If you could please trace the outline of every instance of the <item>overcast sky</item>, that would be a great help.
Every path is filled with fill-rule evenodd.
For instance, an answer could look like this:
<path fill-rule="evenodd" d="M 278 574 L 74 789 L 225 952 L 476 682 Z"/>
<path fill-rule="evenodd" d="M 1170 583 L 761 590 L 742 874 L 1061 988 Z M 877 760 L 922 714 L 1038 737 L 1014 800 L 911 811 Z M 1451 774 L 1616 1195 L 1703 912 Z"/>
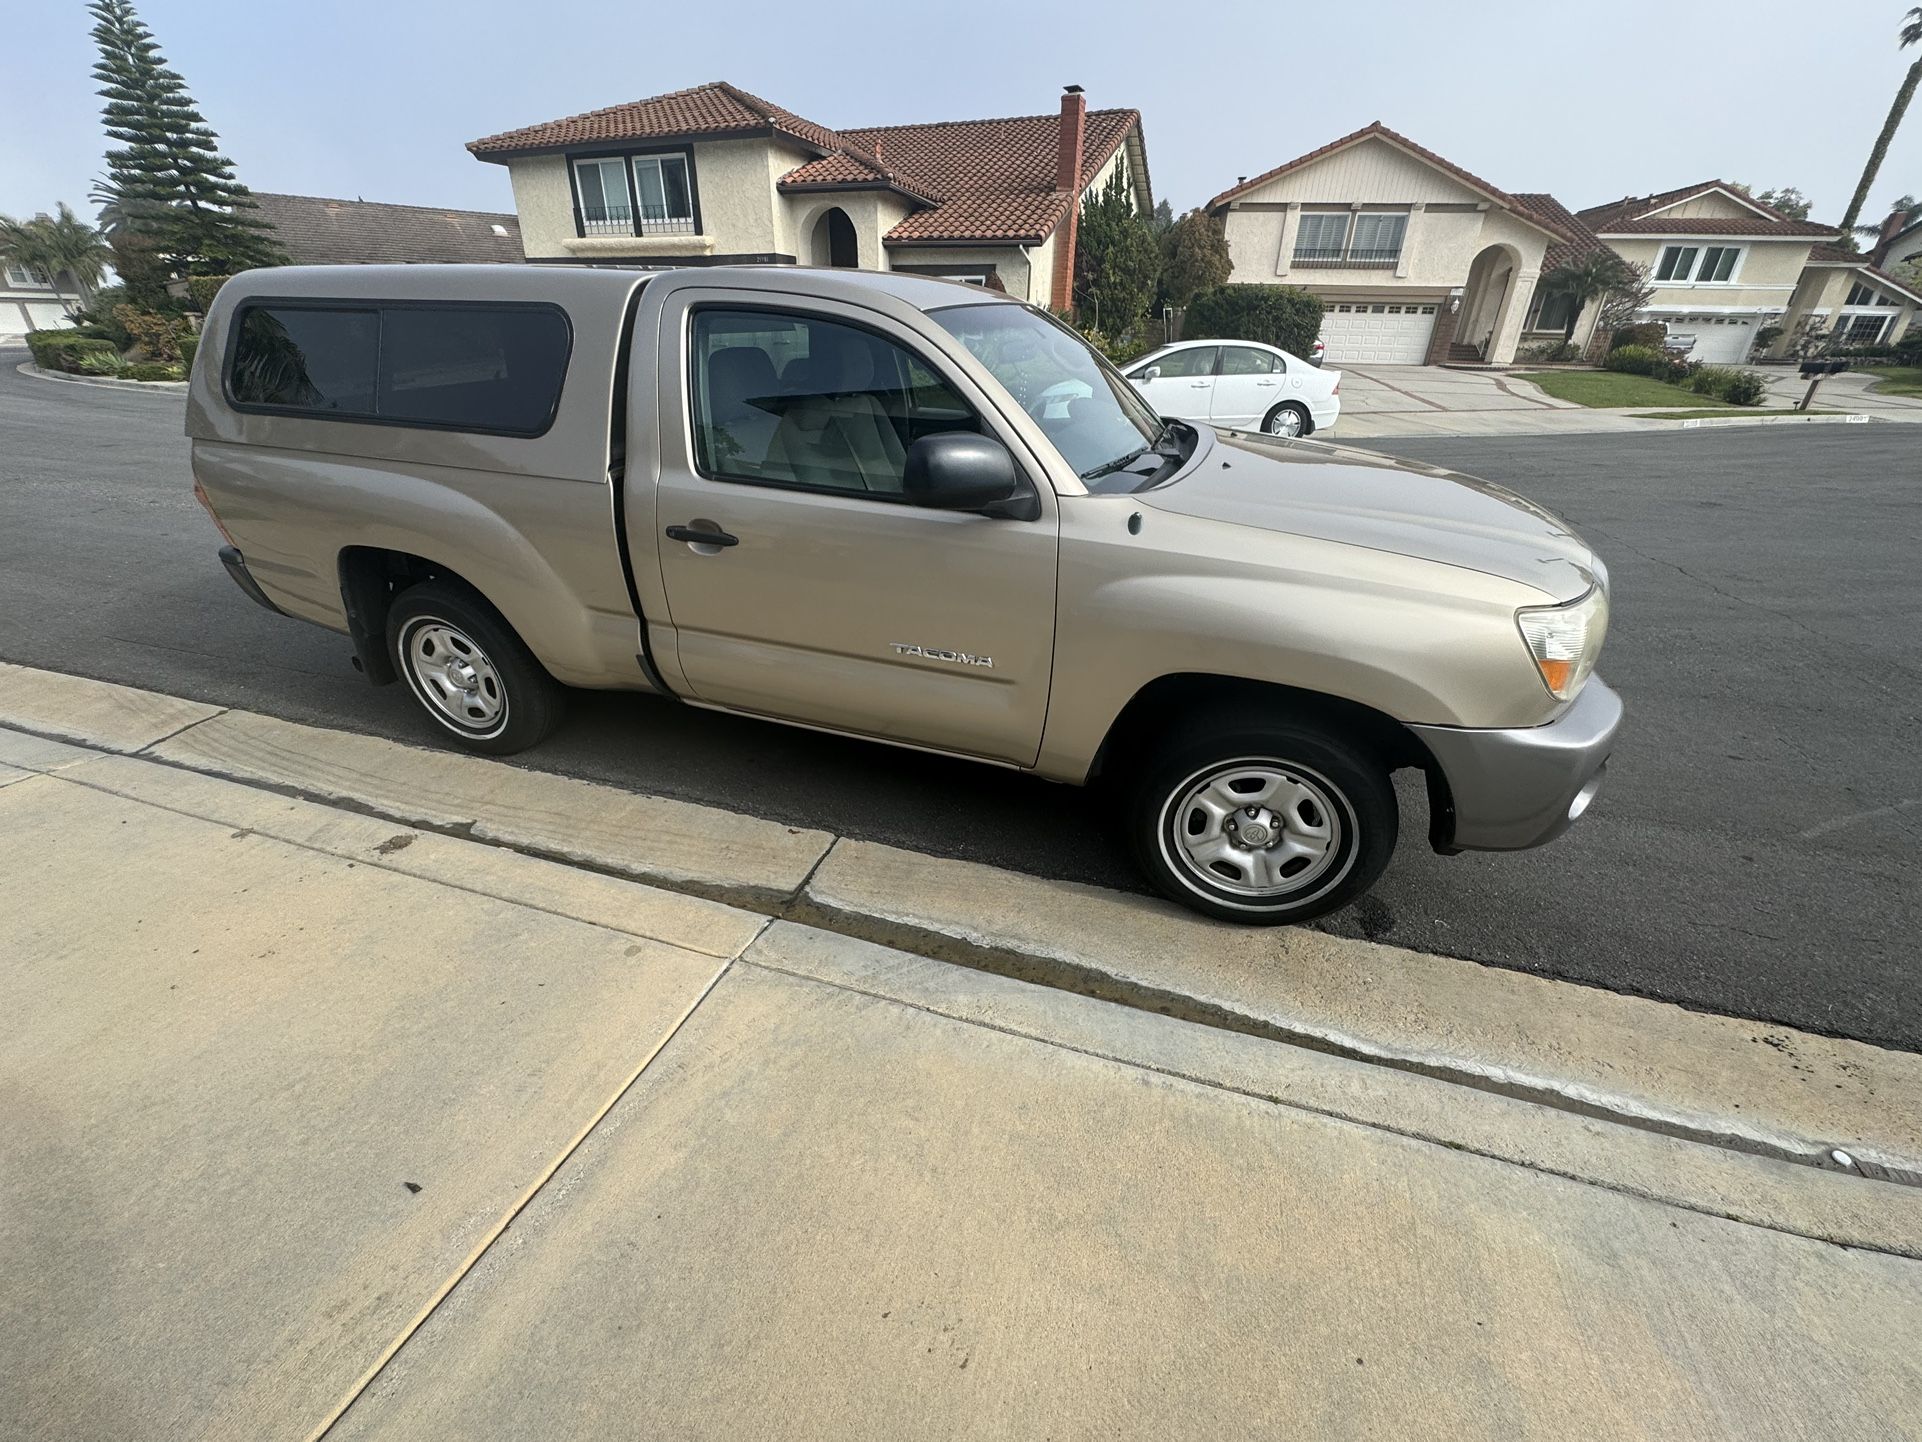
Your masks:
<path fill-rule="evenodd" d="M 1838 219 L 1908 61 L 1895 39 L 1908 0 L 1617 0 L 1605 5 L 1536 0 L 1373 0 L 1372 4 L 1082 2 L 763 5 L 756 0 L 664 5 L 627 0 L 326 0 L 314 6 L 270 0 L 136 0 L 139 11 L 253 189 L 454 207 L 512 209 L 506 169 L 472 160 L 463 143 L 484 134 L 723 78 L 832 128 L 1053 111 L 1062 83 L 1084 84 L 1092 106 L 1141 109 L 1155 193 L 1183 211 L 1231 184 L 1378 119 L 1503 189 L 1550 191 L 1575 208 L 1710 178 L 1803 189 L 1820 219 Z M 83 210 L 104 149 L 83 0 L 6 0 L 0 99 L 0 212 L 20 216 L 65 200 Z M 1884 163 L 1868 211 L 1877 216 L 1902 191 L 1922 193 L 1922 100 Z"/>

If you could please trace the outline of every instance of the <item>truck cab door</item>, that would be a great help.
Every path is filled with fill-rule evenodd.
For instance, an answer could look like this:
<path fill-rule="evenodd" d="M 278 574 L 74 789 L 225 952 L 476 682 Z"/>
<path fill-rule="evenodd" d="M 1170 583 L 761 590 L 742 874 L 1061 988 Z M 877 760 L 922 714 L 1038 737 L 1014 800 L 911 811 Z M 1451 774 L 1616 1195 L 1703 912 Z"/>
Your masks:
<path fill-rule="evenodd" d="M 677 692 L 718 707 L 1024 765 L 1035 761 L 1046 716 L 1054 637 L 1058 518 L 1050 485 L 1000 420 L 994 402 L 897 318 L 851 303 L 769 290 L 686 287 L 671 291 L 658 310 L 658 332 L 635 342 L 655 349 L 656 456 L 629 455 L 629 487 L 643 461 L 657 468 L 651 511 L 652 535 L 628 534 L 637 567 L 646 544 L 657 558 L 667 615 L 651 629 L 657 662 Z M 905 452 L 921 436 L 944 430 L 980 431 L 1008 444 L 1035 495 L 1034 519 L 922 508 L 902 494 Z"/>

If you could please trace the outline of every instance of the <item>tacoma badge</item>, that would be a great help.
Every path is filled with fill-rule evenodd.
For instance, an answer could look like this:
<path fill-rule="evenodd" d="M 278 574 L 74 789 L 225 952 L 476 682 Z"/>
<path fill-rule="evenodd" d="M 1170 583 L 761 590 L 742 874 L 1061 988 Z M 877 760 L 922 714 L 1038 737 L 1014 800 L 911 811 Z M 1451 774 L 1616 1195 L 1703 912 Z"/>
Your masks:
<path fill-rule="evenodd" d="M 893 650 L 899 655 L 937 660 L 962 665 L 993 669 L 993 658 L 947 649 L 897 643 L 891 643 Z"/>

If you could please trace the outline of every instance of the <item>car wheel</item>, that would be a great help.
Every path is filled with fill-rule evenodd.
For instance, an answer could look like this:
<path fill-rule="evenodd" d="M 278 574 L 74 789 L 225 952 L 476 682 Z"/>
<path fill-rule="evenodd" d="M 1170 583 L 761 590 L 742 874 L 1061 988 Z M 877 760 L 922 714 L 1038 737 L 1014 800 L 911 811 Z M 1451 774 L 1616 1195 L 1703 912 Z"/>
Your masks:
<path fill-rule="evenodd" d="M 1277 405 L 1269 412 L 1263 422 L 1262 429 L 1265 434 L 1286 437 L 1300 437 L 1310 434 L 1313 429 L 1312 420 L 1306 408 L 1294 402 L 1286 402 Z"/>
<path fill-rule="evenodd" d="M 1387 866 L 1398 837 L 1399 811 L 1387 767 L 1371 753 L 1315 727 L 1242 717 L 1173 736 L 1148 758 L 1128 799 L 1126 825 L 1139 862 L 1157 889 L 1175 901 L 1218 919 L 1264 924 L 1304 921 L 1337 909 L 1367 891 Z"/>
<path fill-rule="evenodd" d="M 556 728 L 563 713 L 564 695 L 509 625 L 480 597 L 465 587 L 438 580 L 423 582 L 402 593 L 389 609 L 387 639 L 392 662 L 420 706 L 441 731 L 467 749 L 488 754 L 510 754 L 534 745 Z"/>

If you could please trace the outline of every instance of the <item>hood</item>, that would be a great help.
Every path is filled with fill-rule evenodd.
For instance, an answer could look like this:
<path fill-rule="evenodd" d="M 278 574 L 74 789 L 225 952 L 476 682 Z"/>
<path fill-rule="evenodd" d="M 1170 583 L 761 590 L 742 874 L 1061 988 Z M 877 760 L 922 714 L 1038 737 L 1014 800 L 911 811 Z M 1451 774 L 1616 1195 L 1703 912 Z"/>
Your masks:
<path fill-rule="evenodd" d="M 1416 557 L 1484 572 L 1534 587 L 1557 600 L 1575 599 L 1606 575 L 1592 551 L 1567 524 L 1543 508 L 1495 484 L 1417 462 L 1318 443 L 1290 441 L 1236 432 L 1222 433 L 1186 476 L 1135 496 L 1139 502 L 1164 511 Z"/>

